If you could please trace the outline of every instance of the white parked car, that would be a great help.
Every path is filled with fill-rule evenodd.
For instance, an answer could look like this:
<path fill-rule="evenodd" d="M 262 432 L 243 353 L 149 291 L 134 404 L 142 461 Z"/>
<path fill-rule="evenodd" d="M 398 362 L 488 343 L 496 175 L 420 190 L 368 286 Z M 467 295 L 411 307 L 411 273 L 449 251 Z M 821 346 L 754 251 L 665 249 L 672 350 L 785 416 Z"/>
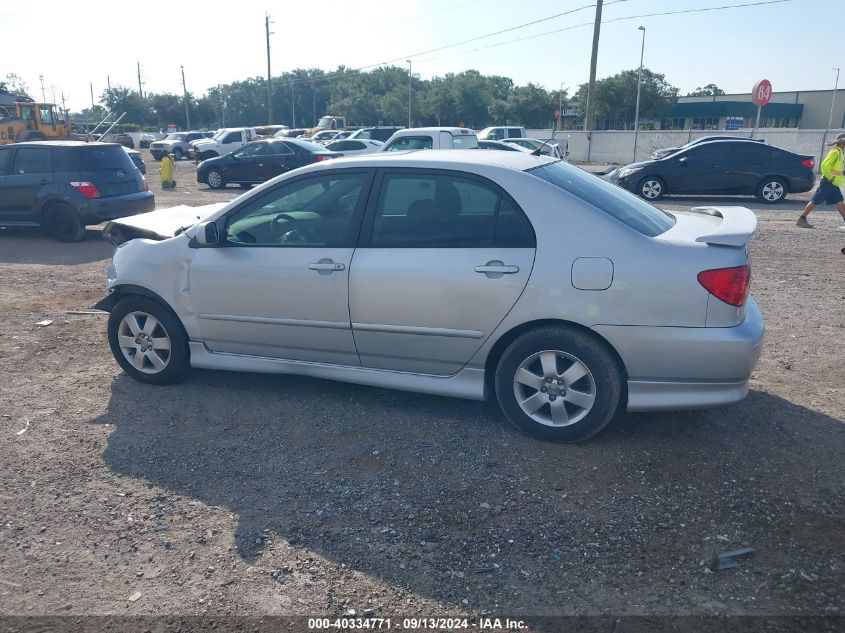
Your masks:
<path fill-rule="evenodd" d="M 422 128 L 408 128 L 399 130 L 391 136 L 380 151 L 384 152 L 426 149 L 478 149 L 478 140 L 474 130 L 466 128 L 450 127 L 427 127 Z"/>
<path fill-rule="evenodd" d="M 191 142 L 190 155 L 196 160 L 204 160 L 225 155 L 258 138 L 255 128 L 224 128 L 217 131 L 212 138 L 205 138 Z"/>
<path fill-rule="evenodd" d="M 479 140 L 502 140 L 508 138 L 527 138 L 527 133 L 525 127 L 513 126 L 497 126 L 495 127 L 488 127 L 482 130 L 478 134 Z"/>
<path fill-rule="evenodd" d="M 505 138 L 501 140 L 506 143 L 515 144 L 530 150 L 535 151 L 541 147 L 540 154 L 563 160 L 565 159 L 566 152 L 561 149 L 559 144 L 551 141 L 547 142 L 532 138 Z"/>
<path fill-rule="evenodd" d="M 304 140 L 314 143 L 325 144 L 333 140 L 339 133 L 338 131 L 334 130 L 323 130 L 316 133 L 310 137 L 303 137 L 303 141 Z"/>
<path fill-rule="evenodd" d="M 325 144 L 326 149 L 343 154 L 343 156 L 349 156 L 377 152 L 384 146 L 383 142 L 375 140 L 368 140 L 349 139 L 345 140 L 336 140 Z"/>

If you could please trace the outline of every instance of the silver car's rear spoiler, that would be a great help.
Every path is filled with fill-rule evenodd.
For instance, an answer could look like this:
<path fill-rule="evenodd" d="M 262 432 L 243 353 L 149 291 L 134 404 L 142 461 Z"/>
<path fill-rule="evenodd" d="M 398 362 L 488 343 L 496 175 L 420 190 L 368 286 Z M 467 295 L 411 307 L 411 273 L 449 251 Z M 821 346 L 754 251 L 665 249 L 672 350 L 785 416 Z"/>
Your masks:
<path fill-rule="evenodd" d="M 695 241 L 715 245 L 738 247 L 744 247 L 757 228 L 757 219 L 753 211 L 744 207 L 726 207 L 705 206 L 690 208 L 690 212 L 713 216 L 721 218 L 722 222 L 714 231 L 697 237 Z"/>

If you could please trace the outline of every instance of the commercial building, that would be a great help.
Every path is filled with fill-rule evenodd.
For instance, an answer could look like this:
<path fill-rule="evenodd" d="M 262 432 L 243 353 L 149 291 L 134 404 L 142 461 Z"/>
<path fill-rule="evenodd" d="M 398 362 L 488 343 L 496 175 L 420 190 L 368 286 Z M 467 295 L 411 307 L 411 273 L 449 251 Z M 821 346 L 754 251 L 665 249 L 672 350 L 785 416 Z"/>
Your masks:
<path fill-rule="evenodd" d="M 754 127 L 757 111 L 749 93 L 691 97 L 679 97 L 677 102 L 660 122 L 661 129 L 726 130 Z M 771 102 L 761 109 L 760 128 L 824 129 L 828 126 L 833 90 L 809 90 L 789 92 L 773 92 Z M 845 127 L 845 91 L 841 94 L 837 93 L 834 105 L 832 128 Z"/>

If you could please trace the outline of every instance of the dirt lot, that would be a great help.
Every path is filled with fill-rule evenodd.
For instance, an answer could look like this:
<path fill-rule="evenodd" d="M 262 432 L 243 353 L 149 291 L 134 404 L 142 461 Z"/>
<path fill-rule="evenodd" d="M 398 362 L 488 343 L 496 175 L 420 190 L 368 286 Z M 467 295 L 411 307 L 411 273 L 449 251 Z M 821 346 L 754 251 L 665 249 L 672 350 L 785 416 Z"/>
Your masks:
<path fill-rule="evenodd" d="M 88 307 L 103 294 L 110 248 L 94 230 L 82 244 L 60 244 L 31 231 L 0 231 L 0 603 L 3 614 L 178 614 L 437 615 L 449 614 L 534 615 L 845 615 L 845 384 L 845 263 L 843 222 L 828 211 L 815 213 L 816 231 L 793 228 L 801 200 L 766 209 L 749 199 L 734 200 L 758 210 L 759 231 L 751 246 L 754 269 L 753 292 L 767 319 L 767 345 L 744 403 L 720 410 L 624 416 L 586 445 L 548 445 L 521 435 L 507 424 L 493 402 L 479 403 L 292 377 L 195 371 L 186 383 L 166 388 L 142 385 L 121 374 L 107 347 L 103 316 L 70 313 Z M 234 197 L 240 189 L 214 192 L 193 182 L 194 164 L 179 162 L 177 191 L 160 192 L 155 161 L 147 162 L 159 205 L 198 204 Z M 713 554 L 745 545 L 756 549 L 733 570 L 711 572 L 707 566 Z M 702 199 L 666 201 L 667 208 L 702 204 Z"/>

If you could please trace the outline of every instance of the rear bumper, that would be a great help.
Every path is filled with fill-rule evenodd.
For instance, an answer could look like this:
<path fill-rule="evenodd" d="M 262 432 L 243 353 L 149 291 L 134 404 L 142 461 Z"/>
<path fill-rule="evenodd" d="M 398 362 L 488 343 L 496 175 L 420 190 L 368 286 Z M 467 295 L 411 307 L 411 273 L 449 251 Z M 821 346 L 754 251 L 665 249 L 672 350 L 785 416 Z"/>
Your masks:
<path fill-rule="evenodd" d="M 753 298 L 749 297 L 746 307 L 746 320 L 736 327 L 701 327 L 697 328 L 628 326 L 597 326 L 593 329 L 607 339 L 620 355 L 625 365 L 629 379 L 629 394 L 628 411 L 638 411 L 694 408 L 725 405 L 742 400 L 748 391 L 748 380 L 762 352 L 765 330 L 761 313 Z"/>
<path fill-rule="evenodd" d="M 81 217 L 86 224 L 98 224 L 105 221 L 151 211 L 155 209 L 155 200 L 153 192 L 145 191 L 125 195 L 87 200 L 87 204 L 80 210 Z"/>

